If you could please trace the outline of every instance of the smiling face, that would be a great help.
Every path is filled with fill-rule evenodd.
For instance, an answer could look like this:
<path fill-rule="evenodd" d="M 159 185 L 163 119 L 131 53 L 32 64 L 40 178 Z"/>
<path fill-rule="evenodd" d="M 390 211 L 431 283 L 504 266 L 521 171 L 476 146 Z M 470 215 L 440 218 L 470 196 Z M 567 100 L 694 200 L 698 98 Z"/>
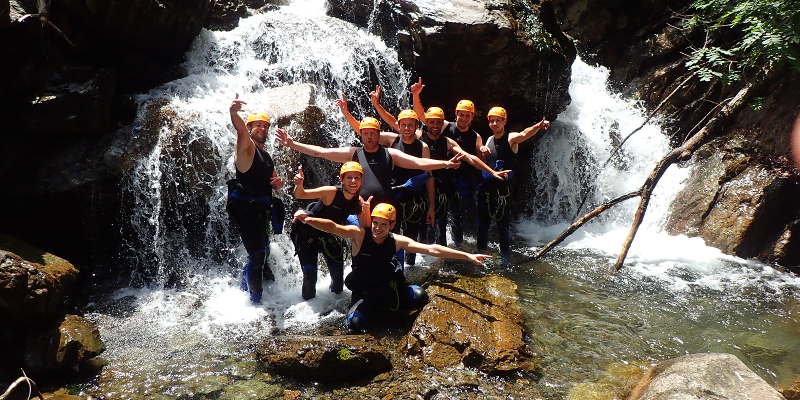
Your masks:
<path fill-rule="evenodd" d="M 389 233 L 394 226 L 396 222 L 382 217 L 373 216 L 372 221 L 371 228 L 373 237 L 377 242 L 381 242 L 387 238 Z"/>
<path fill-rule="evenodd" d="M 437 118 L 426 118 L 426 123 L 428 130 L 428 134 L 430 138 L 436 140 L 442 134 L 442 130 L 444 126 L 444 120 Z"/>
<path fill-rule="evenodd" d="M 263 146 L 266 141 L 267 135 L 270 124 L 263 121 L 253 121 L 248 124 L 248 128 L 250 132 L 250 137 L 258 144 Z"/>
<path fill-rule="evenodd" d="M 362 174 L 358 172 L 347 172 L 340 176 L 340 182 L 341 180 L 343 190 L 349 194 L 354 195 L 358 193 L 362 185 Z"/>
<path fill-rule="evenodd" d="M 380 134 L 379 130 L 370 128 L 362 128 L 360 131 L 361 140 L 366 151 L 371 152 L 377 151 L 379 144 Z"/>
<path fill-rule="evenodd" d="M 489 127 L 493 134 L 503 134 L 506 123 L 506 119 L 496 116 L 489 116 L 488 121 Z"/>
<path fill-rule="evenodd" d="M 459 130 L 463 131 L 468 130 L 470 126 L 474 117 L 474 113 L 468 111 L 460 110 L 456 110 L 456 126 Z"/>
<path fill-rule="evenodd" d="M 406 142 L 411 141 L 416 138 L 416 131 L 418 123 L 416 119 L 410 118 L 405 118 L 398 121 L 399 130 L 401 134 Z"/>

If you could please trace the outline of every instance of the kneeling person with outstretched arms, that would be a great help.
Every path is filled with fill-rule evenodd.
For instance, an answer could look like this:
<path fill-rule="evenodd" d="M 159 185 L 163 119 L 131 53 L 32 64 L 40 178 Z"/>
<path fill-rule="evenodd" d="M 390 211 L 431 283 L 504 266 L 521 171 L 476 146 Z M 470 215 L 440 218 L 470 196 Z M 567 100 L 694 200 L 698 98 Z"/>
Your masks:
<path fill-rule="evenodd" d="M 345 226 L 337 224 L 332 221 L 303 215 L 298 219 L 316 228 L 352 241 L 353 270 L 345 280 L 345 284 L 352 292 L 352 304 L 345 320 L 345 327 L 351 332 L 362 332 L 367 329 L 370 317 L 378 313 L 423 307 L 428 297 L 422 288 L 406 283 L 402 268 L 394 258 L 394 254 L 401 250 L 414 253 L 427 254 L 435 257 L 467 260 L 479 266 L 490 256 L 481 254 L 472 254 L 452 249 L 439 245 L 426 245 L 401 235 L 390 233 L 396 222 L 396 210 L 391 204 L 382 203 L 375 206 L 371 213 L 371 221 L 369 226 Z M 364 202 L 364 207 L 369 207 L 368 202 Z"/>

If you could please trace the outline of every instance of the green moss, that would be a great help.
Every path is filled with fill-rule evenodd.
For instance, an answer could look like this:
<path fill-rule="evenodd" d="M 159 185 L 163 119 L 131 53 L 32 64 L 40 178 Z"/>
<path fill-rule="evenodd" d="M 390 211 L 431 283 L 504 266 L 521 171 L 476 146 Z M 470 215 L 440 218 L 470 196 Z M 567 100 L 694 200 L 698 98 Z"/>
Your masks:
<path fill-rule="evenodd" d="M 348 349 L 340 349 L 337 354 L 337 359 L 341 361 L 346 361 L 354 358 L 356 356 Z"/>

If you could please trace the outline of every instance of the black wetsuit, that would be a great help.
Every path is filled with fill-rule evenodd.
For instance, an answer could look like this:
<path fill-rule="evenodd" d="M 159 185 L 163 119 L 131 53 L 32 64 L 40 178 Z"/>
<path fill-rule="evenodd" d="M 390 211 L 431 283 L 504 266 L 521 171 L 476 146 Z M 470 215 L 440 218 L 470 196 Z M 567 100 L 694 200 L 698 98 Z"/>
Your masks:
<path fill-rule="evenodd" d="M 489 226 L 492 220 L 496 220 L 501 254 L 506 260 L 510 253 L 510 217 L 509 212 L 511 186 L 510 179 L 502 182 L 484 173 L 484 179 L 478 192 L 478 226 L 477 245 L 479 250 L 486 249 L 488 242 L 488 234 Z M 508 140 L 509 135 L 506 131 L 500 140 L 492 136 L 487 140 L 486 145 L 491 152 L 487 157 L 487 164 L 497 171 L 506 170 L 515 170 L 516 155 L 512 150 Z"/>
<path fill-rule="evenodd" d="M 371 196 L 373 197 L 371 204 L 372 208 L 381 203 L 388 203 L 397 206 L 396 202 L 391 190 L 392 184 L 392 172 L 394 167 L 392 159 L 387 148 L 379 145 L 379 149 L 375 152 L 366 152 L 363 147 L 359 148 L 354 152 L 352 160 L 360 163 L 364 170 L 363 179 L 363 183 L 360 192 L 361 196 L 366 200 Z"/>
<path fill-rule="evenodd" d="M 365 235 L 358 254 L 353 256 L 352 265 L 352 270 L 345 279 L 345 284 L 352 292 L 352 300 L 351 307 L 346 318 L 346 326 L 352 331 L 364 331 L 368 324 L 367 320 L 375 317 L 377 312 L 395 311 L 417 307 L 423 305 L 427 298 L 423 290 L 417 286 L 407 284 L 404 276 L 402 267 L 394 257 L 396 246 L 396 242 L 391 232 L 381 244 L 376 243 L 373 238 L 371 228 L 365 228 Z"/>
<path fill-rule="evenodd" d="M 274 280 L 273 274 L 268 264 L 269 248 L 269 236 L 270 206 L 272 202 L 272 189 L 270 181 L 274 170 L 274 164 L 269 154 L 264 150 L 256 146 L 253 161 L 249 170 L 243 173 L 236 169 L 236 179 L 228 181 L 228 194 L 227 209 L 231 220 L 238 230 L 248 255 L 248 261 L 244 267 L 241 285 L 242 290 L 249 291 L 251 301 L 257 303 L 261 301 L 262 279 Z"/>
<path fill-rule="evenodd" d="M 462 163 L 461 167 L 453 171 L 451 180 L 453 189 L 452 194 L 449 200 L 448 209 L 452 217 L 452 231 L 453 239 L 456 245 L 460 245 L 463 240 L 463 225 L 464 221 L 471 221 L 475 218 L 468 218 L 475 206 L 475 191 L 480 180 L 480 175 L 479 171 L 467 163 Z M 444 135 L 452 139 L 466 152 L 473 155 L 478 155 L 478 150 L 476 144 L 478 133 L 472 129 L 462 132 L 457 129 L 455 122 L 450 122 L 443 129 Z"/>
<path fill-rule="evenodd" d="M 436 220 L 435 224 L 432 228 L 432 234 L 428 236 L 431 241 L 441 245 L 446 246 L 447 199 L 453 196 L 451 182 L 451 171 L 446 169 L 439 169 L 432 172 L 435 182 L 435 210 Z M 436 160 L 449 160 L 448 143 L 447 137 L 441 134 L 438 139 L 434 140 L 429 137 L 426 128 L 423 128 L 423 136 L 419 139 L 429 146 L 430 154 L 430 158 Z"/>
<path fill-rule="evenodd" d="M 314 228 L 306 224 L 296 222 L 292 227 L 291 237 L 299 259 L 303 274 L 302 296 L 305 300 L 315 297 L 315 285 L 317 280 L 318 256 L 321 252 L 325 259 L 331 278 L 330 290 L 335 293 L 341 293 L 343 286 L 343 266 L 344 262 L 343 249 L 344 242 L 334 235 Z M 337 192 L 330 205 L 326 205 L 320 200 L 310 204 L 307 210 L 310 216 L 328 219 L 340 225 L 346 225 L 348 216 L 360 213 L 360 202 L 358 198 L 358 193 L 350 200 L 346 199 L 342 187 L 337 185 Z"/>
<path fill-rule="evenodd" d="M 398 225 L 402 234 L 417 241 L 424 227 L 427 209 L 426 194 L 426 186 L 422 186 L 419 191 L 401 187 L 408 180 L 413 177 L 428 174 L 423 170 L 395 167 L 393 173 L 394 186 L 398 188 L 395 192 L 398 209 Z M 399 134 L 391 147 L 415 157 L 422 158 L 423 142 L 415 138 L 411 145 L 403 142 Z M 416 253 L 407 253 L 404 258 L 406 263 L 410 265 L 415 265 Z"/>

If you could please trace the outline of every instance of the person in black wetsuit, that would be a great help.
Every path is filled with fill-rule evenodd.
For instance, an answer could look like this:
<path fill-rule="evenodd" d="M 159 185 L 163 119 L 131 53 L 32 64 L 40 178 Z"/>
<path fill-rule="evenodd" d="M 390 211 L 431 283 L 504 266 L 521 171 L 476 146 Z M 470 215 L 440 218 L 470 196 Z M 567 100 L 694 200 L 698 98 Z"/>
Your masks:
<path fill-rule="evenodd" d="M 270 123 L 269 117 L 262 113 L 249 115 L 246 124 L 238 113 L 245 102 L 239 99 L 237 94 L 229 109 L 231 120 L 237 134 L 234 162 L 237 178 L 228 181 L 227 211 L 232 222 L 236 225 L 248 255 L 248 260 L 243 270 L 241 284 L 241 289 L 249 292 L 251 302 L 258 304 L 262 298 L 262 279 L 273 281 L 274 276 L 268 264 L 269 248 L 269 235 L 268 226 L 272 201 L 272 189 L 279 190 L 283 185 L 283 179 L 277 176 L 272 159 L 264 149 Z"/>
<path fill-rule="evenodd" d="M 330 234 L 311 228 L 304 224 L 297 222 L 299 215 L 306 214 L 320 218 L 325 218 L 342 225 L 348 224 L 348 216 L 360 214 L 362 201 L 359 197 L 359 191 L 362 185 L 363 168 L 356 162 L 351 161 L 343 164 L 340 169 L 339 178 L 342 185 L 332 186 L 324 186 L 312 189 L 303 188 L 304 178 L 302 167 L 294 179 L 294 196 L 298 199 L 319 199 L 305 209 L 300 209 L 294 214 L 291 236 L 303 272 L 302 295 L 303 299 L 308 300 L 316 296 L 315 284 L 317 280 L 318 256 L 321 252 L 325 259 L 331 278 L 330 290 L 337 294 L 342 292 L 343 286 L 343 270 L 344 264 L 343 243 L 340 239 Z"/>
<path fill-rule="evenodd" d="M 510 203 L 511 185 L 510 180 L 502 182 L 492 179 L 484 174 L 484 179 L 480 186 L 478 193 L 478 225 L 477 246 L 480 251 L 486 250 L 488 243 L 488 234 L 489 226 L 492 220 L 496 221 L 499 237 L 499 246 L 504 266 L 509 263 L 510 251 L 510 212 L 509 207 Z M 520 132 L 506 132 L 507 112 L 503 107 L 492 107 L 486 116 L 493 135 L 488 137 L 484 151 L 487 155 L 487 164 L 494 166 L 496 170 L 503 169 L 514 170 L 519 144 L 534 137 L 541 131 L 549 128 L 550 122 L 544 119 Z"/>
<path fill-rule="evenodd" d="M 363 198 L 373 197 L 372 205 L 381 202 L 395 204 L 395 199 L 392 192 L 392 172 L 395 166 L 411 169 L 418 169 L 427 171 L 445 168 L 458 168 L 462 156 L 456 156 L 448 160 L 434 160 L 410 156 L 396 149 L 388 148 L 379 144 L 380 132 L 380 122 L 373 117 L 366 117 L 359 123 L 347 112 L 348 121 L 359 133 L 364 147 L 350 147 L 328 148 L 296 142 L 291 137 L 284 129 L 276 129 L 277 136 L 282 145 L 307 155 L 342 163 L 349 161 L 358 161 L 364 170 L 363 183 L 360 193 Z M 344 97 L 338 101 L 339 107 L 346 111 L 346 101 Z"/>
<path fill-rule="evenodd" d="M 351 332 L 365 332 L 369 327 L 369 320 L 375 317 L 377 313 L 422 307 L 427 301 L 427 296 L 422 288 L 406 283 L 401 267 L 394 258 L 394 254 L 400 250 L 431 255 L 435 257 L 467 260 L 478 265 L 491 256 L 480 254 L 471 254 L 438 245 L 426 245 L 401 235 L 390 233 L 398 217 L 395 208 L 387 203 L 376 204 L 371 213 L 371 220 L 369 226 L 343 226 L 328 220 L 303 215 L 300 220 L 316 228 L 352 241 L 353 271 L 345 278 L 345 284 L 352 292 L 352 300 L 350 310 L 345 319 L 345 327 Z"/>

